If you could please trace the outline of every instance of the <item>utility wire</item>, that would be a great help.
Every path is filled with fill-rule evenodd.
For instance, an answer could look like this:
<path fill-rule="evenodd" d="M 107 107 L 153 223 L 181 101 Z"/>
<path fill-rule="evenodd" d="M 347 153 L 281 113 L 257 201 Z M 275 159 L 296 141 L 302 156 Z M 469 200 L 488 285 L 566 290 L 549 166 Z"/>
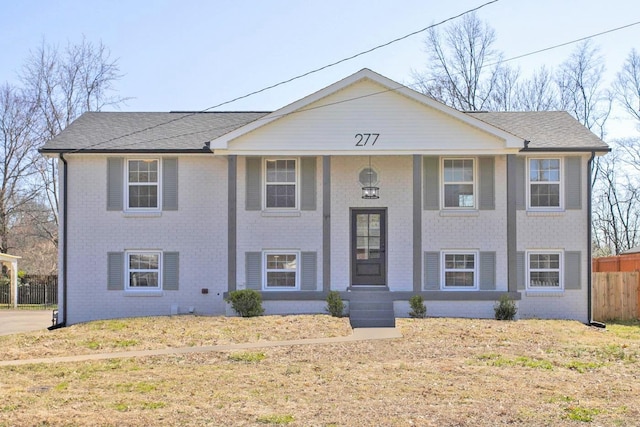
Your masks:
<path fill-rule="evenodd" d="M 498 2 L 500 0 L 492 0 L 481 5 L 421 29 L 410 33 L 356 54 L 293 77 L 255 91 L 215 105 L 199 111 L 183 115 L 170 120 L 135 131 L 77 149 L 69 152 L 72 153 L 91 148 L 151 130 L 183 119 L 196 114 L 202 113 L 266 91 L 319 72 L 331 67 L 338 65 L 405 39 L 441 25 L 470 13 L 474 12 L 491 4 Z"/>
<path fill-rule="evenodd" d="M 70 151 L 69 153 L 79 152 L 80 151 L 140 133 L 178 121 L 190 116 L 206 112 L 210 110 L 254 95 L 304 77 L 363 55 L 409 37 L 425 31 L 482 8 L 500 0 L 494 0 L 460 14 L 388 42 L 344 59 L 335 62 L 267 87 L 216 105 L 200 111 L 185 114 L 170 120 L 103 141 Z M 631 27 L 640 24 L 640 20 L 632 23 L 569 41 L 488 64 L 486 66 L 496 65 L 512 61 L 562 47 L 582 41 Z M 118 145 L 117 148 L 125 147 L 172 138 L 206 132 L 207 130 L 196 132 L 192 132 L 160 138 L 156 138 L 148 140 Z M 365 97 L 398 90 L 408 86 L 400 85 L 400 86 L 366 95 L 348 99 L 336 103 L 342 103 L 347 102 Z M 209 128 L 210 131 L 237 127 L 227 125 L 225 126 Z M 304 109 L 283 114 L 280 117 L 311 110 L 309 109 Z M 315 107 L 311 109 L 322 108 L 337 104 L 332 103 Z M 260 117 L 254 121 L 266 120 L 266 117 Z"/>
<path fill-rule="evenodd" d="M 554 49 L 606 34 L 628 28 L 640 24 L 640 20 L 633 23 L 594 34 L 567 42 L 562 43 L 502 60 L 486 65 L 489 66 L 500 64 Z M 364 97 L 377 95 L 398 90 L 404 87 L 417 86 L 415 85 L 402 85 L 385 90 L 358 97 L 346 99 L 335 103 L 325 104 L 311 108 L 307 108 L 286 113 L 275 117 L 278 118 L 306 111 L 313 109 L 322 108 L 333 105 L 363 98 Z M 234 129 L 238 126 L 226 126 L 214 127 L 201 131 L 188 133 L 153 139 L 120 145 L 116 146 L 119 148 L 131 146 L 139 144 L 157 141 L 182 136 L 186 136 L 198 133 L 203 133 L 207 131 L 222 130 L 233 127 Z M 257 121 L 266 120 L 266 116 L 254 120 Z M 110 141 L 125 137 L 125 136 L 114 138 Z M 93 145 L 98 145 L 105 142 L 101 142 Z M 179 119 L 185 118 L 181 116 Z M 273 118 L 273 115 L 268 118 Z M 161 126 L 161 124 L 155 126 Z M 91 146 L 85 147 L 90 148 Z"/>
<path fill-rule="evenodd" d="M 514 60 L 519 59 L 536 54 L 562 47 L 582 41 L 600 36 L 606 34 L 624 29 L 640 24 L 640 20 L 630 24 L 615 28 L 591 35 L 587 36 L 567 42 L 556 45 L 531 52 L 520 55 L 503 60 L 488 64 L 487 66 L 497 65 L 502 63 L 509 62 Z"/>

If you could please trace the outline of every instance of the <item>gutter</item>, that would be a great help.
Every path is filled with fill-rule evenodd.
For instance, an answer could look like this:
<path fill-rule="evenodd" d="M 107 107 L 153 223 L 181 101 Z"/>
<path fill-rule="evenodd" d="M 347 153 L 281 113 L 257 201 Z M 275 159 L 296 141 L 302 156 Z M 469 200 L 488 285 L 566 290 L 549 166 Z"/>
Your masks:
<path fill-rule="evenodd" d="M 43 154 L 59 154 L 70 153 L 93 154 L 138 154 L 142 153 L 163 154 L 210 154 L 211 151 L 206 142 L 201 149 L 196 149 L 118 149 L 44 149 L 40 149 L 39 152 Z"/>
<path fill-rule="evenodd" d="M 605 324 L 600 322 L 594 321 L 592 317 L 592 191 L 593 161 L 597 152 L 592 151 L 588 163 L 587 171 L 588 175 L 587 187 L 588 191 L 587 198 L 587 220 L 588 224 L 587 237 L 587 257 L 588 261 L 587 280 L 587 303 L 588 325 L 600 328 L 606 328 Z"/>
<path fill-rule="evenodd" d="M 68 205 L 67 201 L 68 189 L 67 181 L 68 175 L 68 164 L 62 152 L 58 154 L 64 165 L 63 176 L 63 186 L 62 190 L 63 200 L 63 219 L 62 246 L 62 263 L 63 273 L 62 277 L 63 303 L 63 314 L 61 323 L 58 318 L 58 323 L 55 324 L 49 327 L 48 330 L 53 330 L 65 327 L 66 326 L 68 306 L 67 301 L 67 230 L 68 218 L 67 209 Z"/>
<path fill-rule="evenodd" d="M 564 148 L 554 147 L 528 147 L 529 141 L 525 141 L 525 147 L 520 150 L 520 152 L 590 152 L 594 157 L 596 152 L 600 152 L 604 153 L 611 152 L 611 148 L 607 147 L 595 147 L 591 148 L 587 147 L 568 147 Z"/>

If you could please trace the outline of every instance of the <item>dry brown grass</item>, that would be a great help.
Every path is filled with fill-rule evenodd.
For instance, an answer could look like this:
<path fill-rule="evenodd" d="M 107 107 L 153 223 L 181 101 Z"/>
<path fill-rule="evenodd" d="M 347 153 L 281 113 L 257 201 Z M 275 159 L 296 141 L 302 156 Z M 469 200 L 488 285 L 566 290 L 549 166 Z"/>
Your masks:
<path fill-rule="evenodd" d="M 226 425 L 357 426 L 410 426 L 579 425 L 636 426 L 640 417 L 640 326 L 610 325 L 606 331 L 590 328 L 576 322 L 535 320 L 512 322 L 454 319 L 398 319 L 403 339 L 306 346 L 278 347 L 247 351 L 236 351 L 47 365 L 43 364 L 0 368 L 0 425 L 189 425 Z M 164 346 L 212 344 L 212 340 L 227 339 L 231 342 L 260 339 L 290 339 L 344 334 L 346 321 L 325 316 L 294 316 L 251 319 L 225 318 L 155 318 L 153 323 L 158 331 L 148 334 L 136 328 L 150 329 L 144 319 L 124 320 L 126 328 L 110 322 L 82 325 L 83 330 L 70 328 L 56 331 L 54 339 L 47 336 L 35 344 L 40 350 L 60 344 L 69 355 L 75 347 L 87 352 L 82 343 L 99 335 L 104 342 L 135 338 L 140 349 Z M 0 341 L 2 347 L 12 342 L 34 334 L 25 334 Z M 224 328 L 226 332 L 205 332 Z"/>

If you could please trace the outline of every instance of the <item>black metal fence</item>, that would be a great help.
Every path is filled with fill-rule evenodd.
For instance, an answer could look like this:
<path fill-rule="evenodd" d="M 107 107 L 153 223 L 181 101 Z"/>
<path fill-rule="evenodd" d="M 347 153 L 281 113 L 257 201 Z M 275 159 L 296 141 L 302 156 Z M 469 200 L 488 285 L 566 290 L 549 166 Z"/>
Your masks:
<path fill-rule="evenodd" d="M 26 275 L 20 279 L 18 286 L 18 309 L 53 309 L 57 308 L 58 290 L 58 285 L 57 276 L 53 275 Z M 11 294 L 11 285 L 6 281 L 0 281 L 0 308 L 13 308 L 13 300 Z"/>

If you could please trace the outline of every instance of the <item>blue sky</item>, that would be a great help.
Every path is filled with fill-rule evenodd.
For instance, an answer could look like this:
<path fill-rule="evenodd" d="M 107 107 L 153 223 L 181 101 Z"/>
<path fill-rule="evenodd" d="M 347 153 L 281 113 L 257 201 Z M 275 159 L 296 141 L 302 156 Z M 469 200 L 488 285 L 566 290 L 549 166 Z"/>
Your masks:
<path fill-rule="evenodd" d="M 478 6 L 487 1 L 397 0 L 276 0 L 266 1 L 126 0 L 90 1 L 0 0 L 0 82 L 16 82 L 16 75 L 29 53 L 45 39 L 48 43 L 64 45 L 68 41 L 79 42 L 83 35 L 91 42 L 102 41 L 118 60 L 123 77 L 117 84 L 120 96 L 132 97 L 122 109 L 128 111 L 201 110 L 365 50 Z M 631 23 L 640 20 L 640 8 L 636 0 L 581 1 L 573 0 L 500 0 L 481 9 L 477 14 L 497 31 L 497 47 L 509 58 Z M 225 106 L 224 110 L 274 110 L 318 90 L 365 67 L 402 83 L 411 83 L 411 71 L 425 69 L 424 33 L 356 59 L 259 95 Z M 609 78 L 613 77 L 633 46 L 640 51 L 640 25 L 594 39 L 605 55 Z M 554 68 L 567 57 L 573 46 L 568 46 L 514 61 L 524 73 L 543 64 Z"/>

